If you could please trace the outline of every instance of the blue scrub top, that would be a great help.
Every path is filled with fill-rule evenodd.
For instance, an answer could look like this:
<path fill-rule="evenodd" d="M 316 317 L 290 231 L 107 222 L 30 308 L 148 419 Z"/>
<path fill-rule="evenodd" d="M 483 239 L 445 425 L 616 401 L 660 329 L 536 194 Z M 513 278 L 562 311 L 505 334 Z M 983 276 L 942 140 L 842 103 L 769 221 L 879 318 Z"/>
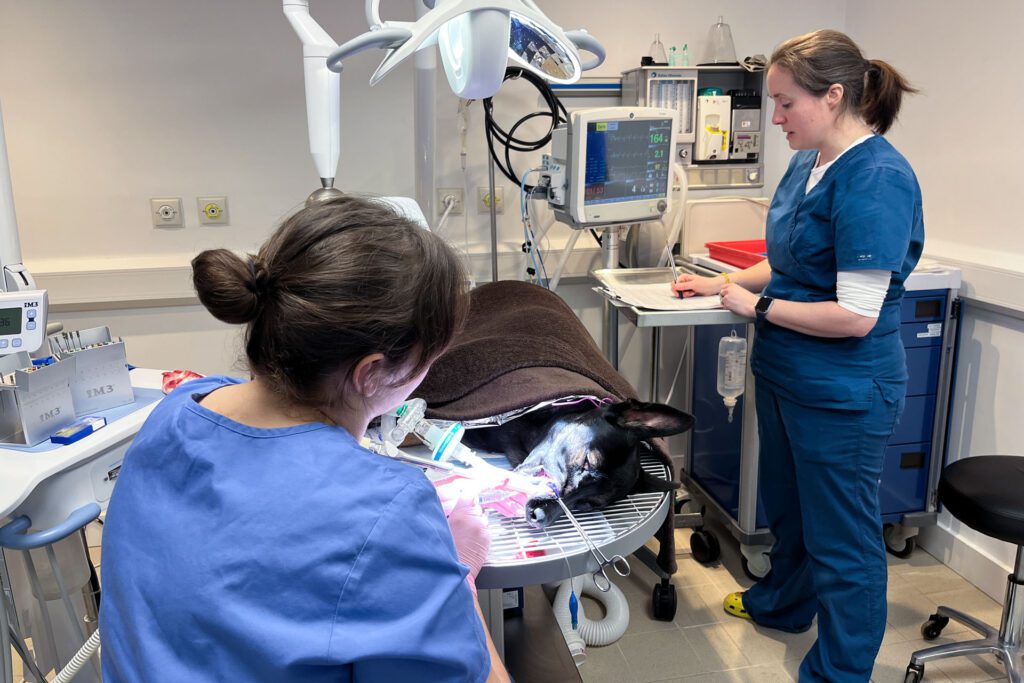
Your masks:
<path fill-rule="evenodd" d="M 212 376 L 184 384 L 157 406 L 128 451 L 109 508 L 103 535 L 102 664 L 104 681 L 263 681 L 276 683 L 326 681 L 480 681 L 490 670 L 485 637 L 438 498 L 421 470 L 365 451 L 345 430 L 316 423 L 277 429 L 260 429 L 239 424 L 198 404 L 197 399 L 236 380 Z"/>
<path fill-rule="evenodd" d="M 816 150 L 796 152 L 773 198 L 768 215 L 766 241 L 772 276 L 764 294 L 778 299 L 802 302 L 836 301 L 837 272 L 870 269 L 891 271 L 892 277 L 878 321 L 866 337 L 830 339 L 803 334 L 765 321 L 759 324 L 751 364 L 756 377 L 771 382 L 794 402 L 823 407 L 861 409 L 869 408 L 873 387 L 879 387 L 887 401 L 896 401 L 903 396 L 907 376 L 904 349 L 899 335 L 900 303 L 905 290 L 903 284 L 920 259 L 924 238 L 921 192 L 914 172 L 903 156 L 884 137 L 875 135 L 841 155 L 808 194 L 804 189 L 817 158 Z"/>

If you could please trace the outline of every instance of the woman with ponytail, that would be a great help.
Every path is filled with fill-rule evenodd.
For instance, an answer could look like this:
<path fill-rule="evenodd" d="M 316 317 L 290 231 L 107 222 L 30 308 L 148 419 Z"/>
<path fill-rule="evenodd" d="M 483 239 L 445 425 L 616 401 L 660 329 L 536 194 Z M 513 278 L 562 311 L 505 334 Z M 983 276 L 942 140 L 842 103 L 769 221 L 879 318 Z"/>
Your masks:
<path fill-rule="evenodd" d="M 457 681 L 507 680 L 477 608 L 472 581 L 487 555 L 490 540 L 479 506 L 457 506 L 446 519 L 432 485 L 418 468 L 372 453 L 359 445 L 370 420 L 402 403 L 453 338 L 467 311 L 468 299 L 460 260 L 445 242 L 376 201 L 345 197 L 299 210 L 285 221 L 256 254 L 242 257 L 226 249 L 205 250 L 193 260 L 193 281 L 200 301 L 218 321 L 245 325 L 245 352 L 250 381 L 211 376 L 182 384 L 156 407 L 127 452 L 107 516 L 103 539 L 102 668 L 106 683 L 156 681 Z"/>
<path fill-rule="evenodd" d="M 772 55 L 767 76 L 768 93 L 774 102 L 773 123 L 780 126 L 795 154 L 772 200 L 767 225 L 768 260 L 738 273 L 709 279 L 684 274 L 672 287 L 685 296 L 719 294 L 727 309 L 756 319 L 757 337 L 752 355 L 760 445 L 760 495 L 774 539 L 769 573 L 749 590 L 725 597 L 726 612 L 767 627 L 793 632 L 807 630 L 817 616 L 818 639 L 801 664 L 800 681 L 868 682 L 886 624 L 886 561 L 877 491 L 886 443 L 903 408 L 908 373 L 899 330 L 903 284 L 920 257 L 924 239 L 921 192 L 910 164 L 883 136 L 895 122 L 904 93 L 915 92 L 894 68 L 882 60 L 867 60 L 851 38 L 837 31 L 821 30 L 785 41 Z"/>

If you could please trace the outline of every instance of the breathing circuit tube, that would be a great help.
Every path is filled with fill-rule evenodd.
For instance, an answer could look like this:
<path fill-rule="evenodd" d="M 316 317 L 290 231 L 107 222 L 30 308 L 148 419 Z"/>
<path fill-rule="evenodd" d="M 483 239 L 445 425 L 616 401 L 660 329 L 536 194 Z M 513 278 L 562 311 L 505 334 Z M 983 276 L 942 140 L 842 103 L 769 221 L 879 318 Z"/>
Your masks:
<path fill-rule="evenodd" d="M 627 601 L 622 590 L 613 583 L 607 592 L 600 591 L 591 574 L 587 573 L 558 583 L 553 603 L 553 612 L 577 665 L 581 664 L 585 656 L 583 648 L 577 641 L 581 639 L 586 645 L 597 646 L 605 646 L 616 642 L 627 630 L 629 622 L 629 610 Z M 572 627 L 572 616 L 570 612 L 570 599 L 575 587 L 580 589 L 578 594 L 588 596 L 602 604 L 607 614 L 602 620 L 586 618 L 581 601 L 578 607 L 577 618 L 578 626 L 575 632 Z"/>

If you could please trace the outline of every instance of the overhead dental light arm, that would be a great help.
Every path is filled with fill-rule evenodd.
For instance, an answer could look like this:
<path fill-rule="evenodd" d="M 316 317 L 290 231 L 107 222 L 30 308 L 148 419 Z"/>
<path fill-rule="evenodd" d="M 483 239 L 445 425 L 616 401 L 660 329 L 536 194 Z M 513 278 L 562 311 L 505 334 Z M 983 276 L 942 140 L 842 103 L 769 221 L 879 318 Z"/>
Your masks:
<path fill-rule="evenodd" d="M 14 200 L 6 146 L 2 110 L 0 108 L 0 265 L 3 271 L 3 282 L 0 282 L 0 289 L 7 292 L 36 290 L 36 285 L 31 275 L 22 263 L 22 257 L 14 205 Z"/>
<path fill-rule="evenodd" d="M 601 65 L 606 53 L 598 41 L 582 30 L 567 33 L 551 21 L 532 0 L 420 0 L 427 11 L 421 12 L 415 22 L 384 21 L 379 15 L 380 0 L 366 0 L 364 8 L 369 31 L 339 46 L 309 15 L 309 0 L 283 0 L 284 12 L 302 42 L 310 147 L 323 187 L 310 196 L 311 201 L 339 193 L 333 188 L 340 152 L 340 106 L 339 77 L 345 58 L 374 47 L 389 50 L 369 81 L 373 86 L 416 51 L 437 44 L 448 79 L 454 93 L 464 99 L 479 99 L 493 96 L 501 85 L 508 65 L 529 69 L 546 80 L 557 83 L 574 83 L 584 71 Z M 594 53 L 592 58 L 581 62 L 578 48 Z"/>
<path fill-rule="evenodd" d="M 606 56 L 604 46 L 585 30 L 580 29 L 566 32 L 566 37 L 574 43 L 576 47 L 592 53 L 594 56 L 587 60 L 581 62 L 581 67 L 583 71 L 588 71 L 602 64 Z"/>
<path fill-rule="evenodd" d="M 2 110 L 0 110 L 0 269 L 3 273 L 0 282 L 0 356 L 21 351 L 34 352 L 43 345 L 47 328 L 48 297 L 46 290 L 38 289 L 32 275 L 23 264 L 14 205 L 13 190 L 7 152 Z"/>
<path fill-rule="evenodd" d="M 310 16 L 308 0 L 283 0 L 283 11 L 302 43 L 307 117 L 310 150 L 321 181 L 321 189 L 314 192 L 310 199 L 325 199 L 340 193 L 333 188 L 340 154 L 340 75 L 330 71 L 326 65 L 326 58 L 338 45 Z"/>

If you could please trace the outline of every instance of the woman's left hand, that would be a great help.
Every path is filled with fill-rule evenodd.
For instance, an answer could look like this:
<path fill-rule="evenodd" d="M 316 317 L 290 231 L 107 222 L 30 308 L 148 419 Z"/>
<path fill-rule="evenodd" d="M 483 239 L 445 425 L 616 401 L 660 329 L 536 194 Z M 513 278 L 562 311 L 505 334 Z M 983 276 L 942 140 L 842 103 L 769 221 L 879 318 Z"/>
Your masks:
<path fill-rule="evenodd" d="M 727 309 L 739 315 L 752 318 L 756 316 L 754 308 L 758 300 L 759 296 L 751 292 L 736 284 L 727 284 L 721 291 L 719 295 L 723 306 Z"/>

